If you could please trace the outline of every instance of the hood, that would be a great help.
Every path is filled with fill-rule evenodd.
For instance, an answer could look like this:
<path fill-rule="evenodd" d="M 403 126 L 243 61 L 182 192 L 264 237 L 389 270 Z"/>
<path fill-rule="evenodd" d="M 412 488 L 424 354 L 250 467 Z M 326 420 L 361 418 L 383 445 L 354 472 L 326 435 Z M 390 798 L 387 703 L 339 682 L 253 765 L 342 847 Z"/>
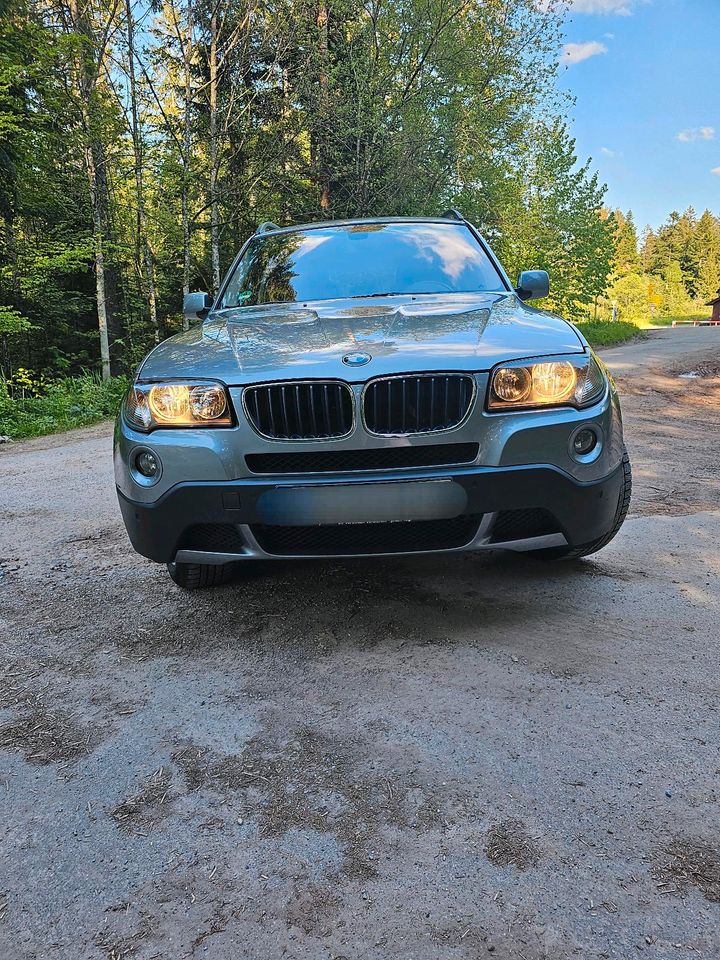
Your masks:
<path fill-rule="evenodd" d="M 526 306 L 513 294 L 456 294 L 390 297 L 374 300 L 321 301 L 305 304 L 277 304 L 223 310 L 212 315 L 201 325 L 164 341 L 151 352 L 140 368 L 138 379 L 159 379 L 172 377 L 217 379 L 229 386 L 276 380 L 328 378 L 361 381 L 384 374 L 446 370 L 484 371 L 501 362 L 528 357 L 582 352 L 585 346 L 573 327 L 561 318 Z M 363 366 L 353 367 L 341 362 L 344 355 L 363 352 L 373 358 Z"/>

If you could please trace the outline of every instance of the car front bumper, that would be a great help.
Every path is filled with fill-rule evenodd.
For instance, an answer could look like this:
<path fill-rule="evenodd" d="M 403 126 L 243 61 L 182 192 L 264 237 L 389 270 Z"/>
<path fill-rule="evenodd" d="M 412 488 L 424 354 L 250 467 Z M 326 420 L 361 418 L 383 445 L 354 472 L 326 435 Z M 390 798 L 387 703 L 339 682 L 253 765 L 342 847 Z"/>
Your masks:
<path fill-rule="evenodd" d="M 132 543 L 138 553 L 159 562 L 223 563 L 232 560 L 289 557 L 378 555 L 453 550 L 509 549 L 524 550 L 589 543 L 611 530 L 622 484 L 622 467 L 601 479 L 582 483 L 551 464 L 513 467 L 450 469 L 357 477 L 269 479 L 245 479 L 228 482 L 180 482 L 154 503 L 133 502 L 118 490 L 121 512 Z M 317 538 L 323 531 L 332 531 L 330 538 Z"/>
<path fill-rule="evenodd" d="M 506 547 L 515 550 L 587 544 L 611 530 L 620 492 L 623 443 L 619 403 L 611 384 L 604 397 L 591 408 L 489 414 L 478 402 L 463 425 L 447 433 L 383 438 L 368 434 L 359 418 L 352 435 L 337 441 L 278 442 L 260 438 L 241 415 L 233 428 L 158 430 L 146 435 L 136 432 L 119 417 L 115 437 L 115 474 L 122 515 L 135 550 L 156 561 L 217 563 L 248 558 L 373 555 Z M 259 472 L 256 458 L 289 454 L 350 458 L 356 466 L 328 472 L 327 463 L 311 468 L 316 472 Z M 447 443 L 472 444 L 477 454 L 466 462 L 445 466 L 388 467 L 388 457 L 422 456 Z M 572 437 L 582 427 L 591 427 L 601 439 L 597 452 L 587 463 L 572 456 Z M 131 465 L 140 450 L 151 450 L 163 466 L 158 476 L 145 484 Z M 241 390 L 229 389 L 235 411 L 241 410 Z M 486 394 L 487 374 L 477 374 L 479 398 Z"/>

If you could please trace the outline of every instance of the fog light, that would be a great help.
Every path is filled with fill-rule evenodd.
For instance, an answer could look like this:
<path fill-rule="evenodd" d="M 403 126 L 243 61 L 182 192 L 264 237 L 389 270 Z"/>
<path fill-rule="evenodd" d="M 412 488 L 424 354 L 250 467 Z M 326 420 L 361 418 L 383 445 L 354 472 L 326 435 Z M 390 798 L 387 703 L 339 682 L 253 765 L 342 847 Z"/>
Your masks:
<path fill-rule="evenodd" d="M 590 453 L 595 447 L 597 443 L 597 435 L 592 429 L 582 429 L 577 433 L 573 439 L 573 449 L 576 454 L 580 456 Z"/>
<path fill-rule="evenodd" d="M 138 472 L 143 476 L 149 479 L 153 478 L 157 475 L 159 468 L 159 462 L 157 457 L 150 451 L 143 450 L 137 454 L 135 461 L 135 465 Z"/>

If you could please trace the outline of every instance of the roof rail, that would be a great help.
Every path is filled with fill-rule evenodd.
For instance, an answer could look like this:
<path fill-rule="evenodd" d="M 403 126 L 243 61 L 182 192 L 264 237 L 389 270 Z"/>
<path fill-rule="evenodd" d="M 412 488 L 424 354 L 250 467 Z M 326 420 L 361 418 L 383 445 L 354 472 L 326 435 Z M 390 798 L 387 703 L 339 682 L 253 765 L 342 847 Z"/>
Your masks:
<path fill-rule="evenodd" d="M 262 223 L 258 226 L 256 230 L 256 234 L 261 234 L 281 229 L 278 225 L 271 221 L 267 221 Z"/>
<path fill-rule="evenodd" d="M 461 222 L 465 222 L 465 218 L 461 212 L 455 208 L 449 208 L 441 214 L 441 218 L 456 220 Z"/>

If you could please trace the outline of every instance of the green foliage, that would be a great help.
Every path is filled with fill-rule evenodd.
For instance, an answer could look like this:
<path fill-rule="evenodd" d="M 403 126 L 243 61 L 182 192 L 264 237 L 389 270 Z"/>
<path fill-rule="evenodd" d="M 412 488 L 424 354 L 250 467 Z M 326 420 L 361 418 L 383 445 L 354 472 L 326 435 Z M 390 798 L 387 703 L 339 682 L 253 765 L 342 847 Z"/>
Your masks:
<path fill-rule="evenodd" d="M 29 397 L 37 397 L 42 395 L 48 387 L 48 383 L 42 374 L 38 375 L 32 371 L 22 367 L 17 369 L 11 378 L 3 379 L 4 386 L 6 394 L 13 400 L 19 399 L 23 400 Z"/>
<path fill-rule="evenodd" d="M 605 320 L 616 305 L 619 318 L 638 322 L 644 326 L 667 323 L 667 319 L 695 314 L 707 317 L 710 313 L 702 309 L 720 285 L 720 219 L 706 210 L 698 220 L 690 208 L 682 216 L 674 212 L 657 232 L 647 230 L 639 244 L 631 213 L 625 215 L 619 210 L 607 215 L 614 226 L 615 253 L 613 260 L 613 271 L 606 290 L 598 300 L 598 315 Z"/>
<path fill-rule="evenodd" d="M 666 304 L 665 309 L 670 311 L 691 300 L 701 305 L 713 297 L 720 286 L 720 218 L 705 210 L 699 219 L 691 207 L 682 214 L 673 211 L 657 232 L 648 231 L 644 237 L 642 259 L 645 271 L 653 275 L 664 278 L 670 286 L 668 293 L 673 305 Z"/>
<path fill-rule="evenodd" d="M 649 322 L 652 316 L 650 297 L 650 281 L 648 277 L 634 273 L 626 273 L 617 279 L 611 287 L 609 295 L 618 308 L 618 316 L 623 320 L 634 322 L 642 321 Z"/>
<path fill-rule="evenodd" d="M 614 230 L 614 253 L 612 265 L 613 273 L 621 277 L 630 274 L 639 274 L 642 270 L 638 242 L 638 236 L 631 210 L 624 214 L 620 210 L 616 210 L 611 216 Z"/>
<path fill-rule="evenodd" d="M 662 307 L 663 313 L 670 315 L 675 315 L 682 312 L 689 304 L 690 299 L 689 292 L 685 283 L 682 270 L 679 261 L 673 260 L 662 268 L 662 278 L 664 282 L 663 300 Z"/>
<path fill-rule="evenodd" d="M 7 377 L 20 365 L 57 376 L 97 365 L 99 344 L 95 280 L 101 250 L 113 368 L 130 371 L 154 341 L 153 314 L 161 337 L 178 330 L 183 282 L 194 288 L 213 289 L 217 262 L 224 272 L 244 238 L 264 219 L 282 222 L 376 214 L 433 214 L 457 202 L 497 244 L 512 270 L 546 265 L 553 275 L 553 307 L 572 316 L 592 301 L 608 273 L 610 229 L 598 216 L 603 190 L 587 165 L 578 165 L 563 119 L 564 104 L 555 86 L 563 15 L 532 0 L 494 0 L 449 8 L 444 0 L 385 0 L 367 7 L 348 0 L 259 0 L 251 15 L 240 0 L 187 4 L 182 0 L 133 3 L 135 57 L 131 59 L 125 5 L 59 0 L 51 17 L 40 0 L 5 0 L 0 21 L 0 125 L 6 144 L 0 230 L 0 300 L 33 326 L 3 341 L 0 368 Z M 184 211 L 190 229 L 185 244 Z"/>
<path fill-rule="evenodd" d="M 613 225 L 601 215 L 601 204 L 605 188 L 590 171 L 589 163 L 578 167 L 574 142 L 562 123 L 547 125 L 535 122 L 532 126 L 533 138 L 531 146 L 517 160 L 517 169 L 505 183 L 495 210 L 496 223 L 484 224 L 480 215 L 477 220 L 491 239 L 511 276 L 516 276 L 520 269 L 540 268 L 548 270 L 551 280 L 551 297 L 541 306 L 554 310 L 570 319 L 578 319 L 586 315 L 606 286 L 613 254 Z M 471 212 L 478 207 L 471 194 L 462 197 Z"/>
<path fill-rule="evenodd" d="M 119 377 L 104 381 L 94 374 L 87 374 L 77 377 L 65 378 L 47 385 L 43 394 L 22 397 L 18 384 L 12 386 L 0 377 L 0 434 L 16 439 L 38 436 L 90 424 L 115 416 L 130 382 L 126 377 Z M 29 378 L 32 390 L 37 382 Z"/>
<path fill-rule="evenodd" d="M 94 362 L 96 356 L 92 266 L 88 251 L 87 182 L 80 161 L 77 115 L 67 95 L 68 87 L 57 33 L 32 0 L 7 0 L 0 18 L 0 124 L 4 133 L 0 150 L 0 304 L 29 322 L 19 338 L 17 326 L 0 344 L 0 372 L 8 376 L 19 366 L 41 369 L 53 375 Z"/>
<path fill-rule="evenodd" d="M 11 307 L 0 305 L 0 334 L 17 334 L 32 329 L 32 324 L 18 311 Z"/>

